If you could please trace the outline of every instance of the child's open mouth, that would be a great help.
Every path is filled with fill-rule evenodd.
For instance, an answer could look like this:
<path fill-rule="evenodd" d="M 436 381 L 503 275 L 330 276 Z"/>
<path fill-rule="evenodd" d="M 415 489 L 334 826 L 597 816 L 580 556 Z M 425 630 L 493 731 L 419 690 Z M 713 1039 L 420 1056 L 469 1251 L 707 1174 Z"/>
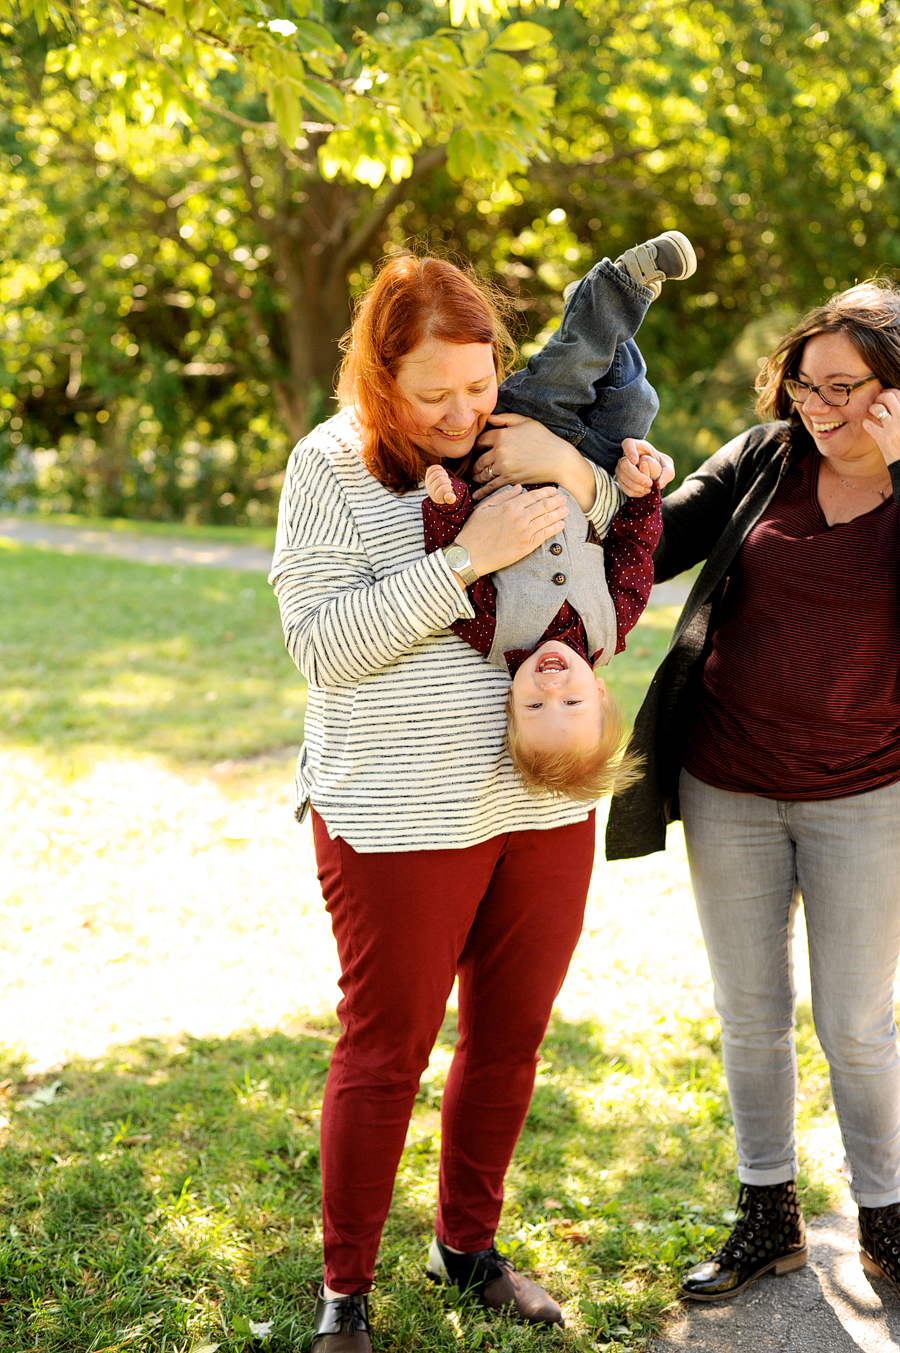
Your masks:
<path fill-rule="evenodd" d="M 559 654 L 555 653 L 551 653 L 544 656 L 539 662 L 536 669 L 538 673 L 555 672 L 559 672 L 568 670 L 566 660 Z"/>

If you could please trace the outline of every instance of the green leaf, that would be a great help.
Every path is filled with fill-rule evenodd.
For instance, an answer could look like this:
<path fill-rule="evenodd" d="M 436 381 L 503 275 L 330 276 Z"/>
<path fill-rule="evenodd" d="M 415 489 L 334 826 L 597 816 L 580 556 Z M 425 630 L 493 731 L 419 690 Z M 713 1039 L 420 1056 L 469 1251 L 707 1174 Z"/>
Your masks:
<path fill-rule="evenodd" d="M 474 65 L 482 54 L 488 44 L 489 36 L 483 29 L 478 31 L 464 34 L 462 38 L 462 49 L 467 64 Z"/>
<path fill-rule="evenodd" d="M 343 51 L 332 35 L 323 25 L 308 20 L 299 22 L 294 20 L 297 24 L 297 30 L 292 39 L 293 43 L 304 53 L 316 52 L 321 56 L 326 56 L 337 59 L 343 56 Z"/>
<path fill-rule="evenodd" d="M 424 140 L 431 134 L 431 127 L 420 99 L 408 88 L 404 88 L 401 93 L 399 109 L 401 118 Z"/>
<path fill-rule="evenodd" d="M 513 24 L 504 29 L 491 46 L 502 51 L 523 51 L 552 41 L 552 35 L 550 31 L 542 26 L 528 21 L 520 21 Z"/>
<path fill-rule="evenodd" d="M 273 116 L 277 124 L 280 135 L 287 146 L 293 146 L 300 135 L 301 129 L 302 114 L 300 97 L 293 82 L 291 84 L 283 83 L 273 86 L 270 95 L 270 104 Z"/>
<path fill-rule="evenodd" d="M 307 84 L 304 93 L 305 100 L 332 121 L 342 122 L 347 120 L 345 100 L 336 89 L 318 80 L 310 79 Z"/>

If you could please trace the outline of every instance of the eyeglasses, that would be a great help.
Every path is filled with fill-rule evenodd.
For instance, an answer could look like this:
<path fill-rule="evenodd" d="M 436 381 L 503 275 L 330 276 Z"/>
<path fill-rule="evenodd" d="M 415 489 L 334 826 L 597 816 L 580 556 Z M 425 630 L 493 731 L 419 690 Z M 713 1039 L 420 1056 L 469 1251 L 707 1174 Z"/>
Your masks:
<path fill-rule="evenodd" d="M 827 384 L 819 386 L 812 385 L 793 379 L 784 379 L 783 386 L 792 402 L 799 404 L 805 403 L 811 393 L 816 393 L 825 404 L 834 407 L 840 407 L 848 404 L 852 393 L 861 386 L 879 378 L 873 375 L 851 384 Z"/>

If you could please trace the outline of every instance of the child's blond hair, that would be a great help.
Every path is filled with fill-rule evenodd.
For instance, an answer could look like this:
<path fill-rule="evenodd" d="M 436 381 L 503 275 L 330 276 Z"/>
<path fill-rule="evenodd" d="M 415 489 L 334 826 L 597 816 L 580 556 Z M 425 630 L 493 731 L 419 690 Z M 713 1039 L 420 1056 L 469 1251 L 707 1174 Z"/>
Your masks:
<path fill-rule="evenodd" d="M 609 695 L 603 704 L 596 742 L 589 749 L 532 749 L 524 745 L 516 719 L 512 687 L 506 702 L 508 751 L 517 776 L 531 795 L 565 797 L 578 802 L 591 802 L 612 791 L 614 785 L 620 790 L 635 782 L 640 772 L 641 759 L 633 754 L 621 755 L 624 731 L 624 720 L 618 703 Z"/>

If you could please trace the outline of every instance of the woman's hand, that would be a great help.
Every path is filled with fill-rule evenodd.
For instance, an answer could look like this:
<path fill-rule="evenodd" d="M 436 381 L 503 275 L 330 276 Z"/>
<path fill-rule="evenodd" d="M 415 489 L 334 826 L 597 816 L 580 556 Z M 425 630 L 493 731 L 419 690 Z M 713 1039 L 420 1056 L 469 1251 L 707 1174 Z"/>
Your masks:
<path fill-rule="evenodd" d="M 671 458 L 654 447 L 648 441 L 626 438 L 623 442 L 623 453 L 616 467 L 616 478 L 620 488 L 629 497 L 641 497 L 649 493 L 655 480 L 659 483 L 660 490 L 674 478 L 674 464 Z"/>
<path fill-rule="evenodd" d="M 568 510 L 564 496 L 553 486 L 527 491 L 513 485 L 504 487 L 488 501 L 478 505 L 458 534 L 455 542 L 466 547 L 473 567 L 481 577 L 508 566 L 531 553 L 547 540 L 562 530 Z"/>
<path fill-rule="evenodd" d="M 590 466 L 574 447 L 538 422 L 519 414 L 491 414 L 490 425 L 480 436 L 478 447 L 482 452 L 474 467 L 473 480 L 482 485 L 473 495 L 476 500 L 484 499 L 506 485 L 551 481 L 569 491 L 583 511 L 590 511 L 596 496 L 596 483 Z"/>
<path fill-rule="evenodd" d="M 900 459 L 900 391 L 893 389 L 886 389 L 881 392 L 870 406 L 868 417 L 863 420 L 862 426 L 878 445 L 886 464 L 890 465 Z M 887 418 L 879 418 L 878 414 L 887 414 Z"/>

